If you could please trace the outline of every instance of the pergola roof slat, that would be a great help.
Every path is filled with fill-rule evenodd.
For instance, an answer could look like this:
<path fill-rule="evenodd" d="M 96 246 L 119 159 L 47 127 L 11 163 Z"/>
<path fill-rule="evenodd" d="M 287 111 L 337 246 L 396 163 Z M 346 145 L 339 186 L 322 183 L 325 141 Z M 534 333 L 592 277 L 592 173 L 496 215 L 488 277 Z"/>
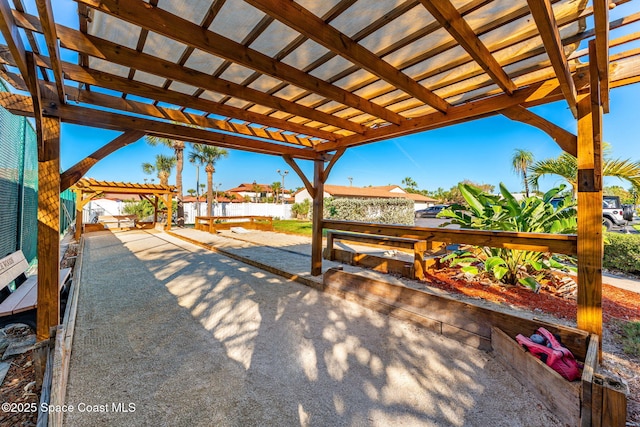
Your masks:
<path fill-rule="evenodd" d="M 410 0 L 365 5 L 362 0 L 336 0 L 326 3 L 277 2 L 272 0 L 203 0 L 191 8 L 187 0 L 157 1 L 78 0 L 79 31 L 53 22 L 47 0 L 38 0 L 40 18 L 25 13 L 20 0 L 12 11 L 5 0 L 1 0 L 5 32 L 17 34 L 7 42 L 21 44 L 21 37 L 31 40 L 38 31 L 46 36 L 50 58 L 32 48 L 37 66 L 67 84 L 55 89 L 60 104 L 60 89 L 87 108 L 106 109 L 153 121 L 192 124 L 211 130 L 209 134 L 272 143 L 267 151 L 308 150 L 319 154 L 508 111 L 563 98 L 572 106 L 579 90 L 572 86 L 584 52 L 575 50 L 580 41 L 596 36 L 601 97 L 605 108 L 610 68 L 603 66 L 602 46 L 609 46 L 606 5 L 600 2 L 589 8 L 587 0 L 528 0 L 528 4 L 479 0 L 465 2 Z M 16 46 L 0 47 L 0 59 L 8 66 L 18 66 L 22 79 L 3 66 L 2 75 L 24 90 L 29 74 L 20 69 L 21 54 Z M 61 47 L 79 53 L 79 65 L 59 61 L 56 52 L 58 39 Z M 522 94 L 553 85 L 553 94 L 522 100 Z M 631 62 L 627 60 L 623 77 L 615 79 L 616 84 L 633 81 Z M 633 14 L 610 23 L 615 28 L 637 22 Z M 616 40 L 619 45 L 633 42 L 637 37 L 630 35 Z M 40 80 L 49 97 L 54 84 Z M 21 26 L 26 34 L 15 33 Z M 620 6 L 630 0 L 617 0 Z"/>

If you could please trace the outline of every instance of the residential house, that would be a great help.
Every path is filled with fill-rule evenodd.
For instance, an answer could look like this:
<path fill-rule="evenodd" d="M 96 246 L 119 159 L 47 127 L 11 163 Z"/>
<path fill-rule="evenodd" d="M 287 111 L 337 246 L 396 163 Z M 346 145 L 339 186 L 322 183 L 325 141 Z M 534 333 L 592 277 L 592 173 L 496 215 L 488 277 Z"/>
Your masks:
<path fill-rule="evenodd" d="M 270 198 L 275 199 L 274 191 L 270 184 L 259 184 L 254 181 L 253 183 L 242 183 L 237 187 L 224 191 L 230 195 L 235 195 L 240 200 L 247 200 L 253 202 L 260 202 L 265 201 Z M 290 191 L 285 189 L 284 192 L 286 198 L 290 192 Z"/>
<path fill-rule="evenodd" d="M 430 197 L 425 196 L 421 194 L 409 193 L 397 185 L 362 187 L 330 185 L 324 185 L 324 197 L 345 198 L 405 198 L 413 200 L 415 205 L 415 210 L 422 209 L 437 203 L 437 200 Z M 306 189 L 303 189 L 294 194 L 295 202 L 299 203 L 307 199 L 311 200 L 312 198 Z"/>

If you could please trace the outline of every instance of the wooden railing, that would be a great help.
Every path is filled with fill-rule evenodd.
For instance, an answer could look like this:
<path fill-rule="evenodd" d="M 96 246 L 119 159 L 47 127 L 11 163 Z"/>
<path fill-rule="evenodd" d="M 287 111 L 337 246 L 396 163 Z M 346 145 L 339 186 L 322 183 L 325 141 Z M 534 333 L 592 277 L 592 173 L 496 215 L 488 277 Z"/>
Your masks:
<path fill-rule="evenodd" d="M 207 231 L 211 233 L 215 233 L 222 230 L 227 230 L 233 227 L 242 227 L 248 229 L 267 231 L 273 231 L 273 218 L 268 216 L 235 216 L 231 217 L 221 216 L 212 216 L 208 217 L 202 216 L 197 216 L 195 219 L 195 229 L 200 230 Z"/>
<path fill-rule="evenodd" d="M 467 244 L 512 249 L 559 253 L 573 255 L 577 255 L 577 236 L 575 235 L 495 231 L 464 229 L 428 228 L 409 226 L 361 223 L 332 220 L 322 220 L 322 227 L 329 229 L 398 237 L 436 242 Z"/>

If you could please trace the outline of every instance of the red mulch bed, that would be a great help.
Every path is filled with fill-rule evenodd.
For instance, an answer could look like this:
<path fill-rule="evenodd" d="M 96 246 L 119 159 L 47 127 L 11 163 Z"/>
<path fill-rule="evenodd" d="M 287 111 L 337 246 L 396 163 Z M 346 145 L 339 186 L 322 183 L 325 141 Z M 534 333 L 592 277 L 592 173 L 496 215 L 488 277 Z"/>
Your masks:
<path fill-rule="evenodd" d="M 437 287 L 448 291 L 493 302 L 511 305 L 531 310 L 538 309 L 557 317 L 575 321 L 577 313 L 577 304 L 576 300 L 560 297 L 541 290 L 538 294 L 522 287 L 505 287 L 497 285 L 487 285 L 454 278 L 450 271 L 436 271 L 426 277 L 431 286 Z M 625 320 L 640 320 L 640 294 L 604 284 L 602 301 L 603 307 L 603 317 L 605 322 L 615 318 Z"/>

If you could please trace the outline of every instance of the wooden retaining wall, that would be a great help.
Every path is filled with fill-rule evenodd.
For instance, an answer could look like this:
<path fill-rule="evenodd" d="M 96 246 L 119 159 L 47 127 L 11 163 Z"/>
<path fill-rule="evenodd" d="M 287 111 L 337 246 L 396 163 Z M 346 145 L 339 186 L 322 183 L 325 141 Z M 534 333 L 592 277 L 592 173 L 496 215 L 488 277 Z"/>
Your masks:
<path fill-rule="evenodd" d="M 564 423 L 571 426 L 589 427 L 593 426 L 624 427 L 626 420 L 628 386 L 619 379 L 598 373 L 598 336 L 579 329 L 495 311 L 447 297 L 346 272 L 336 267 L 325 272 L 323 278 L 323 291 L 358 303 L 374 310 L 416 323 L 432 331 L 471 346 L 487 351 L 494 351 L 496 356 L 518 381 L 537 395 L 542 403 Z M 560 337 L 561 341 L 585 366 L 581 381 L 569 382 L 542 362 L 525 351 L 515 340 L 517 334 L 529 335 L 535 332 L 541 326 Z"/>

